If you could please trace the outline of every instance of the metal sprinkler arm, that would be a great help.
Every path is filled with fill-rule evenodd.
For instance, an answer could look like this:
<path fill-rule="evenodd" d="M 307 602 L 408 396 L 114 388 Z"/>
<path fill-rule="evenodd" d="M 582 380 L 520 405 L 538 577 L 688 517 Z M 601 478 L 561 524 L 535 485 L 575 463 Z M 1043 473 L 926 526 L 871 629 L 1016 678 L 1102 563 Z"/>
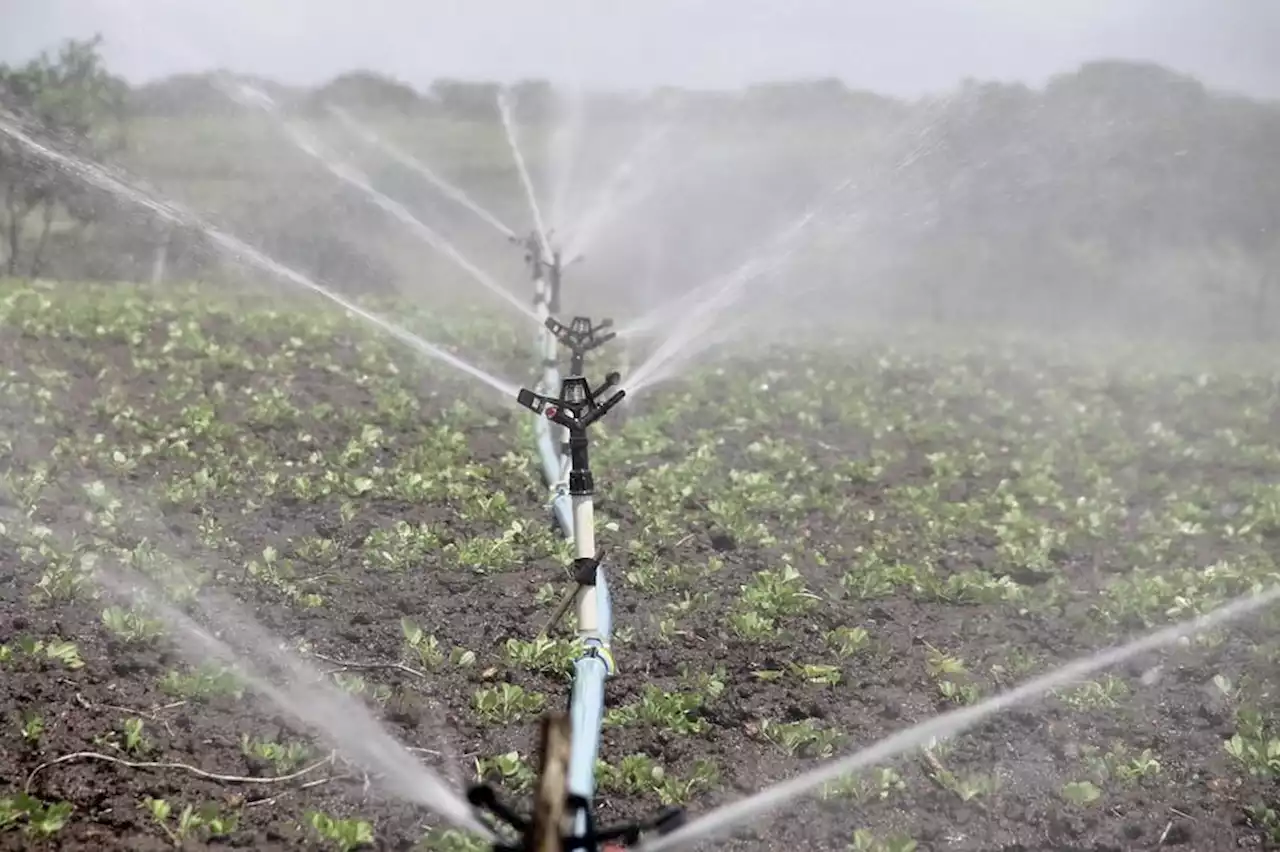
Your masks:
<path fill-rule="evenodd" d="M 619 390 L 603 402 L 599 401 L 599 397 L 619 383 L 621 378 L 620 373 L 614 372 L 607 375 L 605 380 L 597 389 L 591 389 L 586 378 L 579 375 L 568 376 L 562 381 L 560 397 L 552 397 L 521 388 L 516 398 L 519 404 L 569 430 L 571 448 L 576 440 L 585 441 L 587 428 L 606 414 L 625 397 L 625 390 Z"/>
<path fill-rule="evenodd" d="M 616 337 L 616 332 L 600 333 L 613 326 L 613 320 L 606 318 L 597 325 L 593 325 L 589 317 L 575 316 L 567 326 L 552 317 L 548 317 L 545 324 L 559 342 L 575 355 L 584 354 L 603 345 Z M 574 373 L 580 374 L 579 370 Z"/>
<path fill-rule="evenodd" d="M 545 327 L 560 344 L 571 352 L 570 375 L 581 376 L 585 371 L 585 354 L 616 338 L 616 332 L 601 333 L 613 326 L 612 319 L 604 319 L 597 325 L 593 325 L 589 317 L 575 316 L 568 326 L 549 316 L 544 323 Z"/>

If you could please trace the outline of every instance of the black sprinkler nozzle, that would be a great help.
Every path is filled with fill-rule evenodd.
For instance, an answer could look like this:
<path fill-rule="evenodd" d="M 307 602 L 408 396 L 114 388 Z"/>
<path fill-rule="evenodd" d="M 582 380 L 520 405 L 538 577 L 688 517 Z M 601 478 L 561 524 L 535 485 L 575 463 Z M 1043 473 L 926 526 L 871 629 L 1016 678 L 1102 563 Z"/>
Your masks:
<path fill-rule="evenodd" d="M 622 377 L 616 371 L 608 374 L 601 385 L 593 390 L 584 376 L 567 376 L 562 380 L 559 397 L 549 397 L 527 389 L 519 389 L 516 401 L 523 407 L 569 429 L 571 433 L 584 434 L 587 427 L 602 417 L 625 397 L 625 390 L 619 390 L 607 399 L 601 401 L 600 397 L 619 383 Z"/>
<path fill-rule="evenodd" d="M 593 325 L 589 317 L 575 316 L 567 326 L 553 317 L 548 317 L 545 323 L 546 328 L 555 336 L 560 343 L 568 349 L 574 357 L 580 359 L 588 352 L 597 348 L 612 340 L 617 336 L 615 332 L 602 333 L 613 325 L 612 319 L 604 319 L 597 325 Z"/>

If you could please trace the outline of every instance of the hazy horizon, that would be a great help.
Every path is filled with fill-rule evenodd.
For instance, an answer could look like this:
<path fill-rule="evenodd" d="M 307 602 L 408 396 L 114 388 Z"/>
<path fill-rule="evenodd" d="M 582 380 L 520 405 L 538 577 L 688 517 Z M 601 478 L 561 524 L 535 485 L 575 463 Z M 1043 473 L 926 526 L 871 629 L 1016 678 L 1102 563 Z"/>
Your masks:
<path fill-rule="evenodd" d="M 104 54 L 112 68 L 134 84 L 171 75 L 225 68 L 294 85 L 315 85 L 357 68 L 382 73 L 421 89 L 444 77 L 505 82 L 538 77 L 563 85 L 587 80 L 596 88 L 644 90 L 668 84 L 695 89 L 732 89 L 772 80 L 839 78 L 849 87 L 908 97 L 952 87 L 966 78 L 1035 84 L 1098 59 L 1153 62 L 1195 77 L 1212 88 L 1280 99 L 1280 7 L 1259 2 L 1196 0 L 1047 0 L 1033 6 L 1008 0 L 904 0 L 891 5 L 813 0 L 798 7 L 779 8 L 763 0 L 673 0 L 623 5 L 622 0 L 558 0 L 533 7 L 508 0 L 472 0 L 422 4 L 401 0 L 279 0 L 267 6 L 232 0 L 212 10 L 199 4 L 101 0 L 0 0 L 0 62 L 20 62 L 68 37 L 105 36 Z"/>

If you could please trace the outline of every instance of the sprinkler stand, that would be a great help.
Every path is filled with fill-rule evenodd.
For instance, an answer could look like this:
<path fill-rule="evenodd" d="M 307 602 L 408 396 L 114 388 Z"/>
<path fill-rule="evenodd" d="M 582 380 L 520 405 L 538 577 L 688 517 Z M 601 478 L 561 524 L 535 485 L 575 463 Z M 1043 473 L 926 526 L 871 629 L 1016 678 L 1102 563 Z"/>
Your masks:
<path fill-rule="evenodd" d="M 612 610 L 607 580 L 594 539 L 594 481 L 590 466 L 588 429 L 626 396 L 621 388 L 604 397 L 619 384 L 622 376 L 614 371 L 594 390 L 583 375 L 573 374 L 562 379 L 558 398 L 522 389 L 517 402 L 567 431 L 568 489 L 572 505 L 575 552 L 573 575 L 578 620 L 577 635 L 584 652 L 575 660 L 568 718 L 570 744 L 566 755 L 551 742 L 563 721 L 544 722 L 543 762 L 532 823 L 499 804 L 491 788 L 474 786 L 468 795 L 473 804 L 518 830 L 525 838 L 520 846 L 494 848 L 543 851 L 546 847 L 545 820 L 539 816 L 552 813 L 563 802 L 565 818 L 572 816 L 571 833 L 560 838 L 560 849 L 596 852 L 606 839 L 633 842 L 644 832 L 655 830 L 666 833 L 683 823 L 683 810 L 667 809 L 655 820 L 602 831 L 596 827 L 593 814 L 594 775 L 604 711 L 604 683 L 617 671 L 611 650 Z M 605 341 L 595 338 L 590 320 L 579 317 L 567 329 L 556 322 L 562 342 L 575 343 L 575 365 L 580 365 L 583 353 Z"/>

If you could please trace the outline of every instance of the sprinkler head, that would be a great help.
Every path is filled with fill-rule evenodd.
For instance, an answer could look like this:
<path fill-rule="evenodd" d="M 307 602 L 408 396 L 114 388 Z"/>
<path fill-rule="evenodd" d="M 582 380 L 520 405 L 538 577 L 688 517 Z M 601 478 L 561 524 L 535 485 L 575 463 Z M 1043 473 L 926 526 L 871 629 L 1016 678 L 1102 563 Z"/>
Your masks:
<path fill-rule="evenodd" d="M 576 356 L 580 356 L 607 343 L 616 337 L 616 332 L 600 333 L 613 326 L 612 319 L 604 319 L 597 325 L 593 325 L 589 317 L 575 316 L 567 326 L 552 317 L 547 318 L 545 325 L 563 346 Z"/>
<path fill-rule="evenodd" d="M 521 389 L 517 395 L 517 402 L 525 408 L 575 432 L 584 432 L 586 428 L 599 419 L 625 397 L 625 390 L 619 390 L 607 399 L 600 401 L 602 395 L 617 385 L 621 375 L 615 371 L 607 375 L 604 382 L 596 389 L 591 388 L 586 378 L 581 376 L 568 376 L 563 379 L 559 396 L 554 398 L 539 394 L 527 389 Z"/>

